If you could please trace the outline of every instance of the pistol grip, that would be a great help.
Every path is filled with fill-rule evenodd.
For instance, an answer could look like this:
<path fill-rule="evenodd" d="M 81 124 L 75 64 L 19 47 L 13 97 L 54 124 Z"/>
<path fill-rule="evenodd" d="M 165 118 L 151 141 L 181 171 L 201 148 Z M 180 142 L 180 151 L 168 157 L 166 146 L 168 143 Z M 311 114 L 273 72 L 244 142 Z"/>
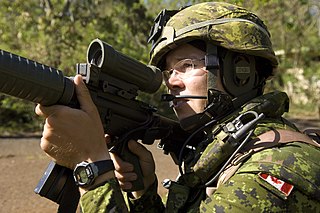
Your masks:
<path fill-rule="evenodd" d="M 132 184 L 132 188 L 124 191 L 129 192 L 143 190 L 144 188 L 143 178 L 143 174 L 141 168 L 138 156 L 134 154 L 129 150 L 128 146 L 128 142 L 123 142 L 125 143 L 120 143 L 110 151 L 115 153 L 123 160 L 132 164 L 133 164 L 134 168 L 133 172 L 136 173 L 137 177 L 137 179 L 136 180 L 131 182 Z"/>

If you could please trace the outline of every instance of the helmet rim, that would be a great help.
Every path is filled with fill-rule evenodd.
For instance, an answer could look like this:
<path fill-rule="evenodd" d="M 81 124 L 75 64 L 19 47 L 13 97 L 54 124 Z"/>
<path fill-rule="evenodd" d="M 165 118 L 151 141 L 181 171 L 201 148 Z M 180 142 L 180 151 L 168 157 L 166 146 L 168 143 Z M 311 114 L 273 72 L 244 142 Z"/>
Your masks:
<path fill-rule="evenodd" d="M 272 48 L 272 44 L 270 38 L 270 34 L 267 28 L 259 18 L 253 13 L 248 11 L 243 8 L 226 3 L 216 2 L 207 2 L 188 7 L 181 10 L 169 18 L 163 27 L 161 34 L 158 40 L 153 42 L 153 46 L 150 53 L 150 64 L 157 66 L 164 56 L 171 50 L 182 44 L 195 40 L 203 40 L 212 44 L 223 47 L 232 51 L 260 57 L 268 59 L 273 67 L 277 67 L 278 61 Z M 190 11 L 202 10 L 206 7 L 223 7 L 231 13 L 240 11 L 242 15 L 237 14 L 236 17 L 221 16 L 218 18 L 209 17 L 208 20 L 196 21 L 193 20 L 194 23 L 184 23 L 185 27 L 175 26 L 181 24 L 174 20 L 177 18 L 182 17 Z M 222 32 L 229 32 L 236 28 L 245 30 L 238 32 L 235 31 L 231 33 L 237 33 L 238 38 L 233 38 Z M 255 23 L 256 18 L 260 23 Z M 231 10 L 230 5 L 235 9 Z"/>

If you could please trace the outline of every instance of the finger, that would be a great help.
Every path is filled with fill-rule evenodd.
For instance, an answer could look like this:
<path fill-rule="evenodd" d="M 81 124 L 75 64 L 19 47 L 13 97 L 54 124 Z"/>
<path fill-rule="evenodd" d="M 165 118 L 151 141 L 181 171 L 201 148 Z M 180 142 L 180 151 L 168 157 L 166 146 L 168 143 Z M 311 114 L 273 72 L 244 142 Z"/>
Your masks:
<path fill-rule="evenodd" d="M 134 154 L 138 156 L 140 161 L 148 162 L 152 156 L 151 152 L 147 149 L 141 144 L 133 140 L 130 140 L 128 143 L 129 150 Z"/>
<path fill-rule="evenodd" d="M 115 168 L 115 170 L 121 173 L 130 172 L 132 172 L 134 169 L 133 165 L 130 163 L 122 160 L 117 154 L 111 153 L 110 154 L 111 158 L 113 161 Z"/>
<path fill-rule="evenodd" d="M 76 75 L 74 79 L 74 84 L 75 82 L 76 88 L 75 86 L 78 102 L 79 100 L 80 107 L 83 111 L 88 112 L 90 112 L 95 109 L 92 107 L 94 104 L 91 98 L 90 92 L 89 91 L 84 83 L 81 75 Z"/>
<path fill-rule="evenodd" d="M 63 137 L 63 134 L 59 134 L 59 133 L 60 132 L 55 130 L 59 128 L 53 127 L 56 125 L 52 124 L 55 122 L 53 121 L 51 122 L 49 118 L 47 118 L 45 123 L 44 126 L 42 134 L 42 139 L 49 141 L 50 141 L 51 144 L 54 144 L 58 146 L 64 145 L 65 142 L 63 141 L 66 141 L 65 137 Z M 51 119 L 53 120 L 55 119 Z"/>
<path fill-rule="evenodd" d="M 52 116 L 58 112 L 56 111 L 59 111 L 62 107 L 66 107 L 65 106 L 59 105 L 48 106 L 44 106 L 40 104 L 38 104 L 35 109 L 35 113 L 40 116 L 47 118 L 47 117 Z"/>
<path fill-rule="evenodd" d="M 37 104 L 37 106 L 35 108 L 35 113 L 38 115 L 42 117 L 48 117 L 48 116 L 50 113 L 50 107 L 46 107 L 39 104 Z"/>
<path fill-rule="evenodd" d="M 118 180 L 122 182 L 129 182 L 133 181 L 137 179 L 137 175 L 135 173 L 131 172 L 125 173 L 121 173 L 117 171 L 115 171 L 115 175 Z"/>
<path fill-rule="evenodd" d="M 105 134 L 105 142 L 107 146 L 109 143 L 111 143 L 111 136 L 107 134 Z"/>
<path fill-rule="evenodd" d="M 133 185 L 132 184 L 131 182 L 123 182 L 118 180 L 120 188 L 123 190 L 127 190 L 131 189 Z"/>
<path fill-rule="evenodd" d="M 57 147 L 49 142 L 46 138 L 41 138 L 40 146 L 42 150 L 48 154 L 54 153 Z"/>
<path fill-rule="evenodd" d="M 44 115 L 41 110 L 40 108 L 40 104 L 37 104 L 35 108 L 35 113 L 40 116 L 43 117 L 44 117 Z"/>

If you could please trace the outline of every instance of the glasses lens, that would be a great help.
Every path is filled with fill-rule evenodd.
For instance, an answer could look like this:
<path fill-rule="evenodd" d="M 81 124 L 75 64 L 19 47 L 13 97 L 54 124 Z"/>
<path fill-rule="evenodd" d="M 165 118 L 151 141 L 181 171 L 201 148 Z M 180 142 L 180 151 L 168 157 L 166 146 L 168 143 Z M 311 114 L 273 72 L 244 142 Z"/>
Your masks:
<path fill-rule="evenodd" d="M 180 61 L 172 68 L 175 70 L 182 76 L 190 71 L 194 69 L 194 65 L 192 60 L 190 59 L 185 59 Z"/>
<path fill-rule="evenodd" d="M 181 79 L 185 79 L 191 76 L 192 76 L 192 71 L 196 68 L 201 68 L 205 66 L 203 62 L 204 59 L 185 59 L 181 60 L 174 65 L 172 69 L 163 71 L 163 76 L 165 80 L 170 80 L 168 79 L 174 75 Z"/>

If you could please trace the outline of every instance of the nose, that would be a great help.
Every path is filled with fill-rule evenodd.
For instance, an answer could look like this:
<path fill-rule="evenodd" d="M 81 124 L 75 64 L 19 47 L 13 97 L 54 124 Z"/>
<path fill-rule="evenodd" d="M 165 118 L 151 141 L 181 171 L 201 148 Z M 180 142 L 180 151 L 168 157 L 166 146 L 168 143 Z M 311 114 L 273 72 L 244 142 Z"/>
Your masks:
<path fill-rule="evenodd" d="M 167 88 L 168 86 L 169 90 L 176 90 L 185 88 L 185 83 L 184 85 L 183 79 L 181 79 L 176 75 L 172 75 L 165 81 Z"/>

